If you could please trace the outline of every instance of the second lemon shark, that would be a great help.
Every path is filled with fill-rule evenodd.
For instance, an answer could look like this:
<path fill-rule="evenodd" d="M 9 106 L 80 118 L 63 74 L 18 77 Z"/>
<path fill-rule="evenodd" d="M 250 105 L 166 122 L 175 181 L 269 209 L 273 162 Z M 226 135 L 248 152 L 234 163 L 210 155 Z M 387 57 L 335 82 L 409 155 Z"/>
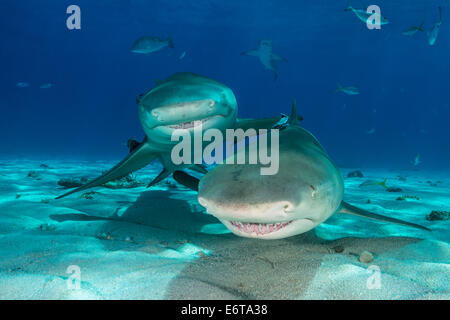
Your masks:
<path fill-rule="evenodd" d="M 185 129 L 191 132 L 198 126 L 202 125 L 202 131 L 214 128 L 223 132 L 227 129 L 235 129 L 240 128 L 244 130 L 251 129 L 270 128 L 281 120 L 282 116 L 260 119 L 237 119 L 238 107 L 237 102 L 232 90 L 224 84 L 206 77 L 191 73 L 177 73 L 163 81 L 158 81 L 156 86 L 146 94 L 137 98 L 139 119 L 146 136 L 144 140 L 139 144 L 134 145 L 129 155 L 106 173 L 82 186 L 56 198 L 62 198 L 76 192 L 103 185 L 108 182 L 121 178 L 146 166 L 156 159 L 160 160 L 164 167 L 163 171 L 149 184 L 151 186 L 166 178 L 176 170 L 190 168 L 205 173 L 204 169 L 198 165 L 175 165 L 171 159 L 171 150 L 178 142 L 171 141 L 172 133 L 178 129 Z"/>

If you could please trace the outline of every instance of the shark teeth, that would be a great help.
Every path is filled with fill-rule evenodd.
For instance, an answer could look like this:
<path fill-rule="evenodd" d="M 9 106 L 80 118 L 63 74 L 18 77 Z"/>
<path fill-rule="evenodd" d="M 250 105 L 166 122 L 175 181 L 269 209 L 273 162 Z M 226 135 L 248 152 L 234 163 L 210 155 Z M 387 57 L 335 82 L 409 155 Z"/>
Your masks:
<path fill-rule="evenodd" d="M 167 127 L 173 129 L 188 129 L 197 127 L 203 124 L 209 120 L 211 118 L 207 118 L 202 120 L 197 120 L 181 123 L 172 125 L 168 125 Z"/>
<path fill-rule="evenodd" d="M 291 221 L 280 223 L 265 224 L 257 223 L 244 223 L 236 221 L 230 221 L 231 225 L 239 230 L 239 231 L 251 234 L 251 233 L 255 233 L 258 235 L 263 235 L 278 231 L 285 227 L 293 222 L 293 220 Z"/>

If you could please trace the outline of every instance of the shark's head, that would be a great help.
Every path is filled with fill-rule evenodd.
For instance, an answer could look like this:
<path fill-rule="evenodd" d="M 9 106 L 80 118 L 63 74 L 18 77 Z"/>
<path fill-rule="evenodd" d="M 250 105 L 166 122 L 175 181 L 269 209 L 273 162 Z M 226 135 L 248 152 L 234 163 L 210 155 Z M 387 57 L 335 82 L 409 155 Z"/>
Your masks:
<path fill-rule="evenodd" d="M 263 40 L 261 40 L 259 44 L 261 48 L 263 48 L 272 49 L 273 45 L 271 40 L 265 39 Z"/>
<path fill-rule="evenodd" d="M 201 124 L 203 130 L 214 128 L 222 130 L 226 128 L 232 128 L 236 120 L 237 108 L 237 104 L 236 99 L 231 89 L 224 85 L 208 78 L 189 73 L 179 73 L 169 78 L 165 81 L 159 84 L 147 94 L 142 96 L 137 99 L 140 120 L 148 139 L 154 142 L 167 143 L 175 130 L 180 129 L 195 130 L 193 129 Z"/>
<path fill-rule="evenodd" d="M 296 235 L 310 230 L 327 219 L 331 215 L 337 211 L 341 203 L 343 194 L 343 180 L 339 172 L 323 151 L 322 147 L 304 130 L 300 129 L 288 129 L 280 134 L 279 167 L 278 173 L 274 175 L 261 175 L 260 165 L 231 165 L 223 164 L 216 167 L 200 179 L 198 199 L 200 204 L 206 208 L 207 212 L 219 219 L 230 231 L 239 236 L 252 238 L 271 239 L 278 239 Z"/>

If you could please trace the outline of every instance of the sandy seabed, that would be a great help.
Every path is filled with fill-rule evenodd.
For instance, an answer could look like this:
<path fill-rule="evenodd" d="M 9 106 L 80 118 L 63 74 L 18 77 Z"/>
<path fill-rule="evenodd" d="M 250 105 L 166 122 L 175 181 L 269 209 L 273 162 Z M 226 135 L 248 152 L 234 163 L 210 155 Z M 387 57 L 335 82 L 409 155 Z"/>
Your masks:
<path fill-rule="evenodd" d="M 450 221 L 428 221 L 424 218 L 433 210 L 450 211 L 450 173 L 417 171 L 362 170 L 365 178 L 346 178 L 345 201 L 371 211 L 420 224 L 430 228 L 430 232 L 337 214 L 315 229 L 305 234 L 281 240 L 271 241 L 240 238 L 232 234 L 215 218 L 205 213 L 197 201 L 195 192 L 188 190 L 169 179 L 152 188 L 114 189 L 96 188 L 94 194 L 79 193 L 57 201 L 53 199 L 65 192 L 57 183 L 62 178 L 94 177 L 114 164 L 106 162 L 47 161 L 48 168 L 40 167 L 41 161 L 0 161 L 0 299 L 450 299 Z M 359 184 L 367 179 L 381 180 L 388 177 L 388 186 L 402 188 L 401 193 L 391 193 L 378 186 L 360 188 Z M 148 183 L 161 170 L 157 164 L 136 173 L 138 180 Z M 373 254 L 373 262 L 363 263 L 357 259 L 364 250 Z M 420 199 L 396 200 L 401 195 L 413 195 Z M 342 169 L 344 177 L 352 169 Z M 29 171 L 36 172 L 28 178 Z"/>

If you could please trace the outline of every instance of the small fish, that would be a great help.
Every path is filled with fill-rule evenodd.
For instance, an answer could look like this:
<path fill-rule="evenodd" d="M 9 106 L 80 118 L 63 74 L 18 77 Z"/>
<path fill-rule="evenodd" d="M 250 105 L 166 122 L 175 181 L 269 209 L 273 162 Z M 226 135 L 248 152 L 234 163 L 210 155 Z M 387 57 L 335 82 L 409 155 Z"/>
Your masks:
<path fill-rule="evenodd" d="M 427 33 L 428 37 L 428 42 L 430 46 L 433 46 L 435 43 L 437 39 L 439 32 L 440 27 L 442 22 L 442 9 L 443 8 L 439 7 L 440 20 L 436 23 L 435 24 L 430 32 Z"/>
<path fill-rule="evenodd" d="M 424 32 L 423 28 L 424 22 L 423 22 L 418 26 L 413 26 L 403 31 L 402 34 L 407 36 L 411 36 L 417 33 L 418 31 L 423 32 Z"/>
<path fill-rule="evenodd" d="M 48 89 L 53 87 L 53 84 L 51 83 L 45 83 L 47 84 L 43 84 L 39 87 L 42 89 Z"/>
<path fill-rule="evenodd" d="M 360 184 L 359 187 L 373 186 L 377 186 L 378 185 L 384 187 L 386 190 L 388 187 L 386 185 L 387 178 L 385 178 L 382 182 L 374 180 L 367 180 Z"/>
<path fill-rule="evenodd" d="M 30 86 L 30 84 L 26 82 L 18 82 L 16 85 L 17 87 L 22 88 L 26 88 Z"/>
<path fill-rule="evenodd" d="M 374 128 L 372 128 L 369 130 L 365 132 L 370 135 L 375 133 L 376 131 L 376 129 Z"/>
<path fill-rule="evenodd" d="M 183 51 L 181 55 L 180 55 L 178 59 L 181 60 L 185 57 L 186 53 L 186 51 Z"/>
<path fill-rule="evenodd" d="M 412 163 L 413 163 L 414 166 L 418 166 L 421 162 L 420 158 L 420 154 L 417 154 L 414 159 Z"/>
<path fill-rule="evenodd" d="M 360 20 L 365 23 L 367 23 L 368 19 L 373 15 L 375 14 L 371 13 L 368 13 L 367 10 L 361 9 L 356 9 L 351 6 L 349 6 L 343 11 L 352 11 L 358 18 Z M 381 16 L 380 19 L 380 25 L 385 25 L 389 23 L 388 19 L 384 18 L 386 17 Z"/>
<path fill-rule="evenodd" d="M 161 50 L 166 47 L 174 48 L 174 45 L 172 40 L 170 36 L 165 40 L 160 39 L 160 38 L 148 36 L 144 36 L 135 41 L 131 49 L 132 52 L 137 53 L 144 54 L 148 54 Z"/>
<path fill-rule="evenodd" d="M 360 94 L 358 89 L 355 87 L 350 86 L 348 87 L 342 87 L 340 83 L 338 83 L 338 89 L 334 92 L 343 92 L 347 94 L 348 95 L 358 95 Z"/>

